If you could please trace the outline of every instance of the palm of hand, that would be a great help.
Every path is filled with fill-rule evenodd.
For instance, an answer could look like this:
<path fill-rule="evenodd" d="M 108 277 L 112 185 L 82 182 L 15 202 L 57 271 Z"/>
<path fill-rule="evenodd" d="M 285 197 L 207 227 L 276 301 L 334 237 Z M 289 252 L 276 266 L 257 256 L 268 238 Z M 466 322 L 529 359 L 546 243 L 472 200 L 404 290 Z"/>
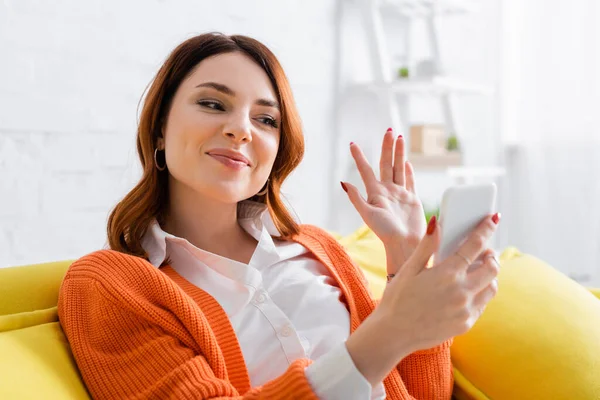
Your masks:
<path fill-rule="evenodd" d="M 367 203 L 371 206 L 363 217 L 365 222 L 378 236 L 384 243 L 398 239 L 399 242 L 405 241 L 411 244 L 415 244 L 419 242 L 425 232 L 426 226 L 423 207 L 416 194 L 401 189 L 397 189 L 385 194 L 377 194 L 367 199 Z"/>
<path fill-rule="evenodd" d="M 413 167 L 410 162 L 405 161 L 404 146 L 404 141 L 401 136 L 395 141 L 392 131 L 388 130 L 383 138 L 380 166 L 380 179 L 378 180 L 360 148 L 355 144 L 351 143 L 351 151 L 367 191 L 367 200 L 363 198 L 356 187 L 347 183 L 341 183 L 347 191 L 351 201 L 361 216 L 363 220 L 382 241 L 386 245 L 400 246 L 405 248 L 404 254 L 409 254 L 423 236 L 426 228 L 426 222 L 423 207 L 416 193 Z"/>

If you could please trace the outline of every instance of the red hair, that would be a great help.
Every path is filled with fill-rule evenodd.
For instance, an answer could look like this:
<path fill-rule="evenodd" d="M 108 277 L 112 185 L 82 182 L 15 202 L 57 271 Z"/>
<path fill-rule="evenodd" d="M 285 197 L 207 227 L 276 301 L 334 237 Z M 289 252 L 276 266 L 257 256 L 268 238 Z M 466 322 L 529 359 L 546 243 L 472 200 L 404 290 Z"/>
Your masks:
<path fill-rule="evenodd" d="M 280 64 L 274 55 L 266 46 L 254 39 L 239 35 L 228 36 L 216 33 L 209 33 L 196 36 L 187 40 L 174 49 L 157 73 L 148 90 L 144 100 L 137 132 L 137 150 L 143 171 L 140 181 L 114 208 L 109 215 L 107 227 L 108 243 L 111 249 L 147 259 L 147 255 L 141 244 L 141 240 L 153 219 L 164 222 L 164 215 L 168 201 L 168 170 L 160 171 L 154 165 L 154 153 L 161 130 L 162 123 L 166 118 L 172 100 L 180 84 L 193 70 L 198 64 L 208 57 L 223 53 L 240 52 L 250 57 L 266 72 L 274 88 L 281 108 L 280 141 L 277 155 L 269 179 L 268 193 L 263 196 L 255 196 L 251 199 L 266 204 L 276 226 L 284 239 L 298 233 L 298 226 L 281 199 L 280 189 L 283 182 L 301 161 L 304 153 L 304 140 L 299 116 L 287 78 Z"/>

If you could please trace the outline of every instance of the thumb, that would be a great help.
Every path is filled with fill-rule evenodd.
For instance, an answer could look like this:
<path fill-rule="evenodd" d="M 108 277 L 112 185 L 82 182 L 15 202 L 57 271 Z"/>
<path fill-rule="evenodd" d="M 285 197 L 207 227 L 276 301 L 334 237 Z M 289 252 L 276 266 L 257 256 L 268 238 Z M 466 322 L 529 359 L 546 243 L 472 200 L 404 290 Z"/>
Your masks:
<path fill-rule="evenodd" d="M 362 217 L 364 216 L 367 211 L 368 204 L 362 196 L 357 188 L 353 185 L 349 183 L 345 182 L 340 182 L 342 187 L 347 194 L 352 204 Z"/>
<path fill-rule="evenodd" d="M 424 269 L 425 269 L 431 256 L 436 252 L 439 246 L 441 236 L 438 222 L 436 216 L 432 216 L 428 225 L 426 233 L 417 247 L 401 269 L 402 272 L 406 271 L 406 273 L 414 276 L 419 274 Z"/>

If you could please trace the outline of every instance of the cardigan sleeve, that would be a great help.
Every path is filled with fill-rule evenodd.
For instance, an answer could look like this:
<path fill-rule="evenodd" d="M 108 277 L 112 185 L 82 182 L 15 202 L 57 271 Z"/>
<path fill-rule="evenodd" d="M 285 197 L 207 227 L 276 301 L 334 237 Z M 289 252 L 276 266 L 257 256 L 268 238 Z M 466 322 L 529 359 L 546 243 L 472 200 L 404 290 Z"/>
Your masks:
<path fill-rule="evenodd" d="M 65 333 L 84 381 L 92 397 L 96 399 L 249 399 L 317 399 L 305 375 L 305 369 L 311 362 L 306 359 L 295 360 L 282 375 L 260 387 L 252 388 L 245 393 L 239 393 L 229 379 L 223 358 L 209 329 L 203 334 L 190 334 L 184 325 L 179 325 L 169 320 L 169 314 L 160 309 L 148 308 L 145 313 L 136 313 L 131 305 L 140 302 L 126 291 L 120 292 L 119 287 L 107 288 L 106 282 L 82 274 L 74 276 L 68 273 L 61 288 L 58 305 L 60 322 Z"/>
<path fill-rule="evenodd" d="M 417 399 L 451 399 L 454 380 L 450 354 L 450 346 L 453 340 L 451 339 L 431 349 L 422 350 L 412 353 L 403 359 L 397 367 L 401 377 L 406 386 L 407 390 L 411 396 Z"/>
<path fill-rule="evenodd" d="M 452 396 L 454 381 L 453 369 L 450 350 L 453 339 L 449 339 L 441 344 L 432 348 L 417 351 L 410 354 L 399 362 L 396 368 L 404 385 L 402 389 L 410 394 L 410 399 L 450 399 Z M 375 301 L 375 308 L 380 304 L 380 298 Z"/>
<path fill-rule="evenodd" d="M 314 390 L 320 399 L 326 400 L 343 399 L 347 400 L 354 399 L 385 399 L 385 390 L 382 383 L 372 386 L 356 367 L 346 347 L 346 343 L 340 343 L 319 358 L 306 368 L 306 375 Z"/>
<path fill-rule="evenodd" d="M 399 362 L 396 368 L 401 378 L 401 382 L 398 388 L 402 399 L 415 399 L 417 400 L 428 399 L 436 400 L 441 399 L 450 399 L 452 396 L 454 381 L 453 369 L 451 361 L 450 349 L 453 339 L 449 339 L 441 344 L 432 348 L 417 351 L 410 354 Z M 378 307 L 381 299 L 374 299 L 368 289 L 368 282 L 360 266 L 351 259 L 351 262 L 355 269 L 355 273 L 364 288 L 368 291 L 370 299 L 373 303 L 373 310 Z"/>
<path fill-rule="evenodd" d="M 398 364 L 397 369 L 408 393 L 414 398 L 419 399 L 450 399 L 452 395 L 454 380 L 453 369 L 450 349 L 453 339 L 449 339 L 441 344 L 432 348 L 413 352 L 406 357 Z M 375 300 L 376 308 L 379 304 L 380 300 Z"/>

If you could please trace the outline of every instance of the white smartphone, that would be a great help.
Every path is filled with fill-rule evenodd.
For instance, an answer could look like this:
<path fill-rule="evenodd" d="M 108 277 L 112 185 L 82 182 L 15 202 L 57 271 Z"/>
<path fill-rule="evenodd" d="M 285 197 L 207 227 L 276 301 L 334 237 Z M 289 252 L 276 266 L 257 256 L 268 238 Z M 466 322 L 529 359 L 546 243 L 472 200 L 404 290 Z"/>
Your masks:
<path fill-rule="evenodd" d="M 438 250 L 434 257 L 436 263 L 440 262 L 458 250 L 460 246 L 478 224 L 487 216 L 495 212 L 497 189 L 495 183 L 486 183 L 484 184 L 474 184 L 454 186 L 449 188 L 444 192 L 440 208 L 439 221 L 439 226 L 441 230 L 441 242 Z"/>

